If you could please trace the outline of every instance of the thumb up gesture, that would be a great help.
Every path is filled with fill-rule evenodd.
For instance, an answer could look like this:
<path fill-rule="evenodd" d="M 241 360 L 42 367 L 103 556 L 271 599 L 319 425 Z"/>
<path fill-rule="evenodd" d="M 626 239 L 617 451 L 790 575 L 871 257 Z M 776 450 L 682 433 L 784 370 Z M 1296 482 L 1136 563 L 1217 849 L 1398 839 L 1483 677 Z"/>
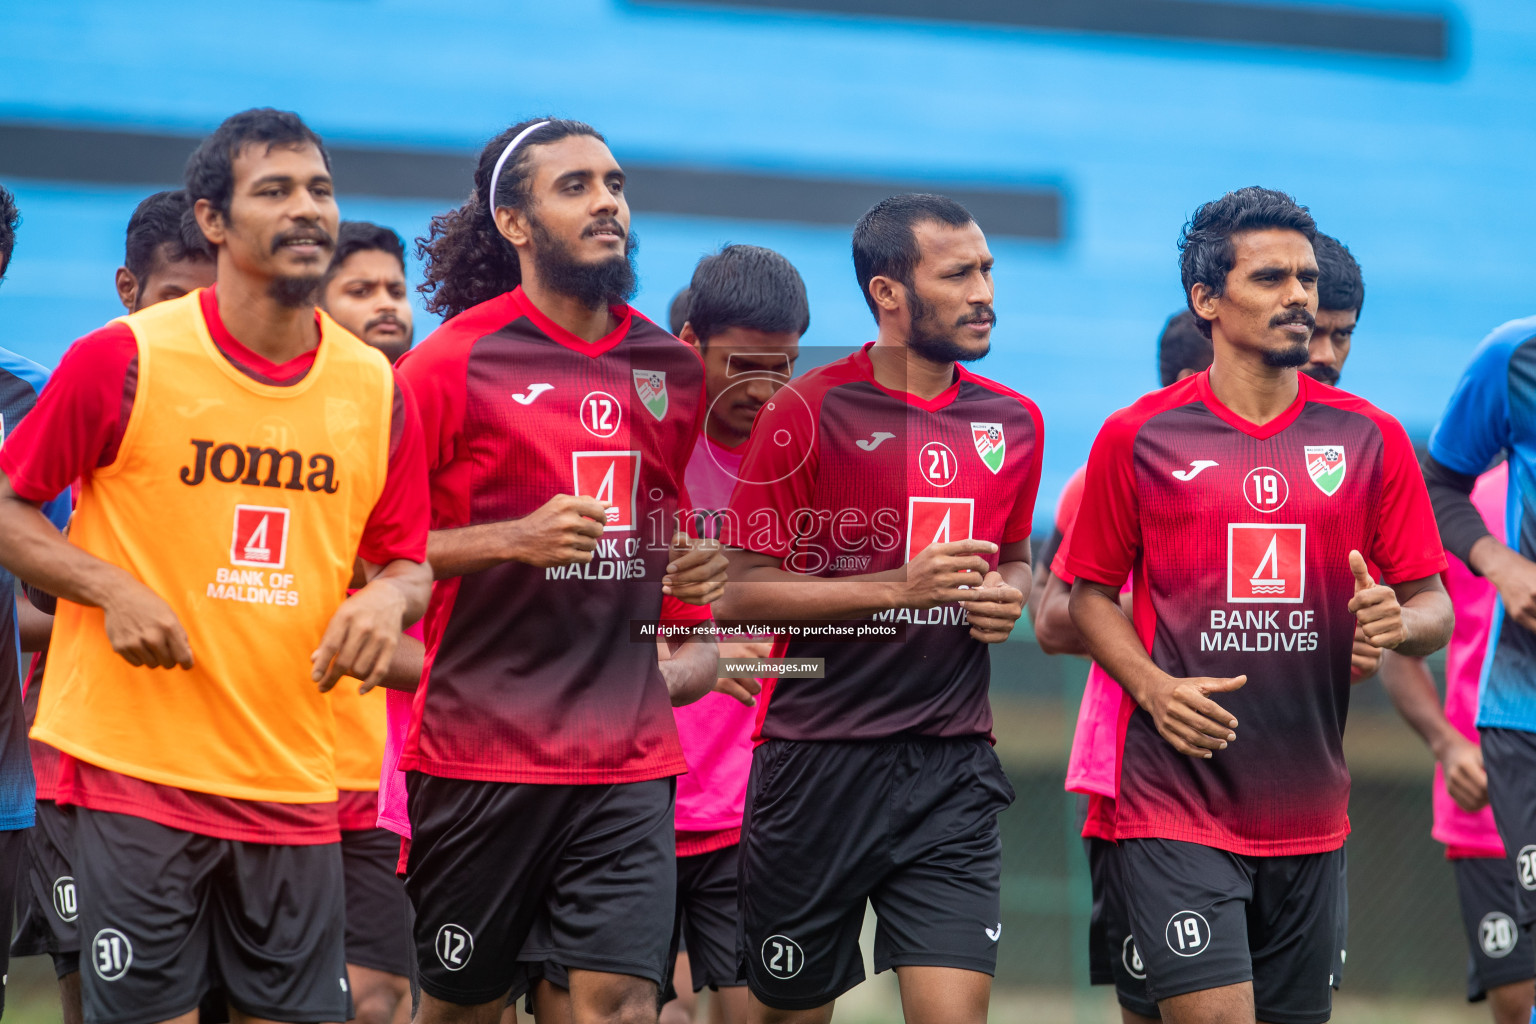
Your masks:
<path fill-rule="evenodd" d="M 1355 593 L 1347 608 L 1355 615 L 1367 642 L 1378 649 L 1395 649 L 1408 638 L 1402 619 L 1402 609 L 1392 588 L 1378 583 L 1371 577 L 1365 560 L 1356 549 L 1349 552 L 1350 567 L 1354 578 Z"/>

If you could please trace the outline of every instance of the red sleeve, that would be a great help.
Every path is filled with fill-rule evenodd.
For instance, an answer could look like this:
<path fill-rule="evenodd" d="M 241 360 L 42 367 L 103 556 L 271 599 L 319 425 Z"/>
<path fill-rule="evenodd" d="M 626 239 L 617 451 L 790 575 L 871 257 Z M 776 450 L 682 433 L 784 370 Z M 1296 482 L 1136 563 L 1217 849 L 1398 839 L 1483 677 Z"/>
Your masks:
<path fill-rule="evenodd" d="M 801 394 L 807 401 L 778 400 L 763 408 L 756 418 L 731 500 L 730 513 L 722 518 L 721 540 L 728 545 L 784 559 L 791 551 L 791 532 L 796 530 L 795 511 L 812 508 L 819 465 L 815 420 L 821 396 Z"/>
<path fill-rule="evenodd" d="M 397 363 L 397 373 L 412 396 L 419 414 L 420 432 L 429 487 L 431 529 L 452 529 L 469 524 L 470 460 L 460 455 L 466 400 L 468 358 L 476 336 L 470 332 L 455 332 L 452 320 L 417 347 L 406 353 Z"/>
<path fill-rule="evenodd" d="M 1085 483 L 1087 466 L 1085 465 L 1078 468 L 1069 479 L 1059 497 L 1055 515 L 1055 529 L 1065 537 L 1077 515 Z"/>
<path fill-rule="evenodd" d="M 137 367 L 137 343 L 130 327 L 115 321 L 77 340 L 67 351 L 32 409 L 0 447 L 0 466 L 18 495 L 31 502 L 46 502 L 95 469 L 115 460 L 132 405 L 133 384 L 129 371 Z"/>
<path fill-rule="evenodd" d="M 1434 513 L 1414 450 L 1404 430 L 1394 418 L 1381 414 L 1376 419 L 1383 436 L 1383 478 L 1376 533 L 1364 555 L 1381 570 L 1387 583 L 1391 584 L 1426 578 L 1446 571 L 1447 564 Z"/>
<path fill-rule="evenodd" d="M 1091 451 L 1077 517 L 1064 545 L 1067 549 L 1063 579 L 1083 577 L 1096 582 L 1120 587 L 1133 567 L 1141 546 L 1138 498 L 1135 485 L 1134 444 L 1140 421 L 1125 411 L 1114 414 L 1101 429 Z"/>
<path fill-rule="evenodd" d="M 669 595 L 664 595 L 659 619 L 663 624 L 674 625 L 692 625 L 709 620 L 712 614 L 710 606 L 690 604 L 679 600 Z"/>
<path fill-rule="evenodd" d="M 1029 538 L 1032 532 L 1034 511 L 1037 498 L 1042 466 L 1044 439 L 1043 418 L 1034 403 L 1020 397 L 1020 402 L 1024 404 L 1033 422 L 1034 432 L 1028 475 L 1016 494 L 1014 505 L 1005 524 L 1002 540 L 1005 545 Z"/>
<path fill-rule="evenodd" d="M 400 558 L 418 563 L 425 562 L 429 519 L 429 502 L 425 457 L 420 416 L 409 389 L 396 373 L 394 377 L 395 396 L 392 404 L 391 429 L 392 442 L 384 488 L 369 516 L 359 546 L 358 556 L 365 561 L 382 566 Z"/>

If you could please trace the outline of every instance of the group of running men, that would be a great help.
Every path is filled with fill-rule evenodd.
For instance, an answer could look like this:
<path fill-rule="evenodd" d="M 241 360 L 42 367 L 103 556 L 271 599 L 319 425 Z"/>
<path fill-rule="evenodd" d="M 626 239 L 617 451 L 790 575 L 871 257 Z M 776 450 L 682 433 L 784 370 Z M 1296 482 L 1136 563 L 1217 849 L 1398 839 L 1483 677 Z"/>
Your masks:
<path fill-rule="evenodd" d="M 1293 1024 L 1326 1021 L 1342 965 L 1348 788 L 1341 742 L 1351 683 L 1378 671 L 1446 768 L 1435 834 L 1451 844 L 1466 907 L 1480 906 L 1473 982 L 1502 1013 L 1530 1003 L 1536 847 L 1536 703 L 1520 675 L 1536 652 L 1536 542 L 1519 531 L 1536 459 L 1531 320 L 1500 329 L 1480 350 L 1421 467 L 1401 426 L 1336 383 L 1365 294 L 1354 260 L 1284 193 L 1245 187 L 1197 208 L 1178 241 L 1187 307 L 1164 331 L 1162 388 L 1110 417 L 1063 502 L 1052 550 L 1033 571 L 1029 542 L 1045 431 L 1034 402 L 965 368 L 991 346 L 994 262 L 981 227 L 953 200 L 914 193 L 880 201 L 853 228 L 853 266 L 878 336 L 847 356 L 794 376 L 810 311 L 800 275 L 776 252 L 734 244 L 701 259 L 666 331 L 633 309 L 635 244 L 622 169 L 593 127 L 563 118 L 522 121 L 489 140 L 465 204 L 435 218 L 424 240 L 426 307 L 445 322 L 415 348 L 399 236 L 340 218 L 324 143 L 294 114 L 258 108 L 229 117 L 189 158 L 184 191 L 150 196 L 134 214 L 116 289 L 129 314 L 76 341 L 52 375 L 16 356 L 0 356 L 0 563 L 22 585 L 11 627 L 35 656 L 24 699 L 17 648 L 0 651 L 0 900 L 19 909 L 16 953 L 52 953 L 68 1021 L 504 1021 L 522 1004 L 545 1024 L 641 1024 L 686 1016 L 689 994 L 709 987 L 724 1024 L 821 1024 L 864 973 L 858 933 L 873 905 L 876 970 L 895 969 L 911 1024 L 984 1022 L 1002 929 L 999 815 L 1014 797 L 990 743 L 989 654 L 1030 606 L 1042 646 L 1094 658 L 1067 784 L 1083 793 L 1095 889 L 1094 976 L 1115 982 L 1127 1020 Z M 1444 549 L 1462 560 L 1483 635 L 1458 635 L 1446 712 L 1420 660 L 1452 638 Z M 1511 551 L 1481 518 L 1500 484 L 1476 478 L 1507 451 Z M 1488 727 L 1485 778 L 1468 687 L 1491 645 L 1477 725 Z M 0 276 L 14 243 L 14 210 L 1 210 Z"/>

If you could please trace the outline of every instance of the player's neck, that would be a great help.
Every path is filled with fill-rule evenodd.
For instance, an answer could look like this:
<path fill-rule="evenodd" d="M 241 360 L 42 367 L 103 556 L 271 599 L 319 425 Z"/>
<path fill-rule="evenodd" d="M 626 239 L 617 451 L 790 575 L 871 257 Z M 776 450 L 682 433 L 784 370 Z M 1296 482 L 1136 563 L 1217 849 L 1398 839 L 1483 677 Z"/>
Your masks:
<path fill-rule="evenodd" d="M 704 429 L 705 434 L 708 439 L 721 447 L 734 450 L 738 448 L 748 440 L 750 435 L 738 433 L 728 425 L 720 422 L 712 415 L 706 418 Z"/>
<path fill-rule="evenodd" d="M 1208 374 L 1211 391 L 1220 402 L 1238 416 L 1258 427 L 1282 415 L 1295 401 L 1300 387 L 1296 368 L 1270 367 L 1259 355 L 1219 349 Z"/>
<path fill-rule="evenodd" d="M 574 297 L 546 287 L 534 273 L 525 273 L 521 286 L 526 297 L 539 311 L 560 327 L 586 342 L 595 344 L 618 327 L 619 322 L 607 305 L 593 310 Z"/>
<path fill-rule="evenodd" d="M 217 287 L 215 292 L 220 320 L 231 336 L 242 345 L 272 363 L 282 365 L 316 348 L 320 339 L 314 304 L 298 307 L 288 306 L 278 302 L 267 293 L 267 281 L 249 278 L 221 258 Z"/>
<path fill-rule="evenodd" d="M 868 352 L 876 381 L 886 389 L 907 393 L 925 401 L 933 400 L 952 385 L 955 379 L 955 364 L 951 362 L 932 362 L 909 349 L 903 341 L 888 339 L 883 332 Z"/>

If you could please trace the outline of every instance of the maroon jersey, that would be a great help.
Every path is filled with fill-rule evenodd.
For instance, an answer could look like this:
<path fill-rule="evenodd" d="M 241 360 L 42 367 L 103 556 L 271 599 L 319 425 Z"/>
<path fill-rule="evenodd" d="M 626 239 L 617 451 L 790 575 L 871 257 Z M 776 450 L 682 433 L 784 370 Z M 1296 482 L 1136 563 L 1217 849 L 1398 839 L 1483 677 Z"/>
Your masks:
<path fill-rule="evenodd" d="M 657 622 L 663 603 L 661 585 L 684 476 L 703 414 L 703 367 L 697 353 L 627 306 L 615 308 L 618 328 L 591 344 L 561 328 L 537 310 L 519 289 L 460 313 L 400 360 L 400 368 L 419 400 L 426 437 L 435 531 L 527 516 L 559 493 L 596 497 L 609 505 L 603 538 L 591 563 L 546 569 L 513 562 L 436 584 L 426 618 L 426 665 L 399 767 L 446 777 L 524 783 L 588 784 L 632 782 L 679 774 L 685 767 L 654 642 L 632 639 L 631 620 Z"/>
<path fill-rule="evenodd" d="M 853 355 L 810 372 L 782 388 L 756 419 L 722 534 L 728 544 L 782 559 L 784 568 L 810 576 L 839 577 L 881 572 L 902 566 L 930 544 L 975 538 L 1003 545 L 1028 538 L 1039 479 L 1043 425 L 1038 409 L 1028 398 L 957 366 L 955 383 L 930 401 L 877 384 L 866 347 Z M 901 734 L 944 736 L 989 735 L 991 728 L 988 646 L 970 637 L 968 619 L 958 604 L 923 610 L 890 609 L 863 620 L 873 624 L 905 624 L 906 638 L 900 642 L 845 642 L 792 638 L 776 643 L 775 656 L 825 659 L 824 679 L 788 678 L 767 684 L 759 701 L 759 737 L 803 740 L 873 739 Z"/>
<path fill-rule="evenodd" d="M 1109 418 L 1094 445 L 1065 567 L 1074 576 L 1117 586 L 1134 570 L 1133 621 L 1156 665 L 1174 677 L 1249 677 L 1243 689 L 1213 697 L 1239 721 L 1237 742 L 1205 761 L 1180 754 L 1159 735 L 1148 713 L 1126 701 L 1120 723 L 1123 746 L 1115 824 L 1118 838 L 1156 837 L 1198 843 L 1246 855 L 1290 855 L 1336 850 L 1347 836 L 1349 779 L 1342 748 L 1356 620 L 1347 607 L 1355 588 L 1347 553 L 1358 549 L 1392 584 L 1429 577 L 1446 568 L 1434 516 L 1412 447 L 1398 422 L 1363 400 L 1300 375 L 1298 399 L 1282 415 L 1260 427 L 1244 420 L 1217 401 L 1205 371 L 1140 400 Z"/>

